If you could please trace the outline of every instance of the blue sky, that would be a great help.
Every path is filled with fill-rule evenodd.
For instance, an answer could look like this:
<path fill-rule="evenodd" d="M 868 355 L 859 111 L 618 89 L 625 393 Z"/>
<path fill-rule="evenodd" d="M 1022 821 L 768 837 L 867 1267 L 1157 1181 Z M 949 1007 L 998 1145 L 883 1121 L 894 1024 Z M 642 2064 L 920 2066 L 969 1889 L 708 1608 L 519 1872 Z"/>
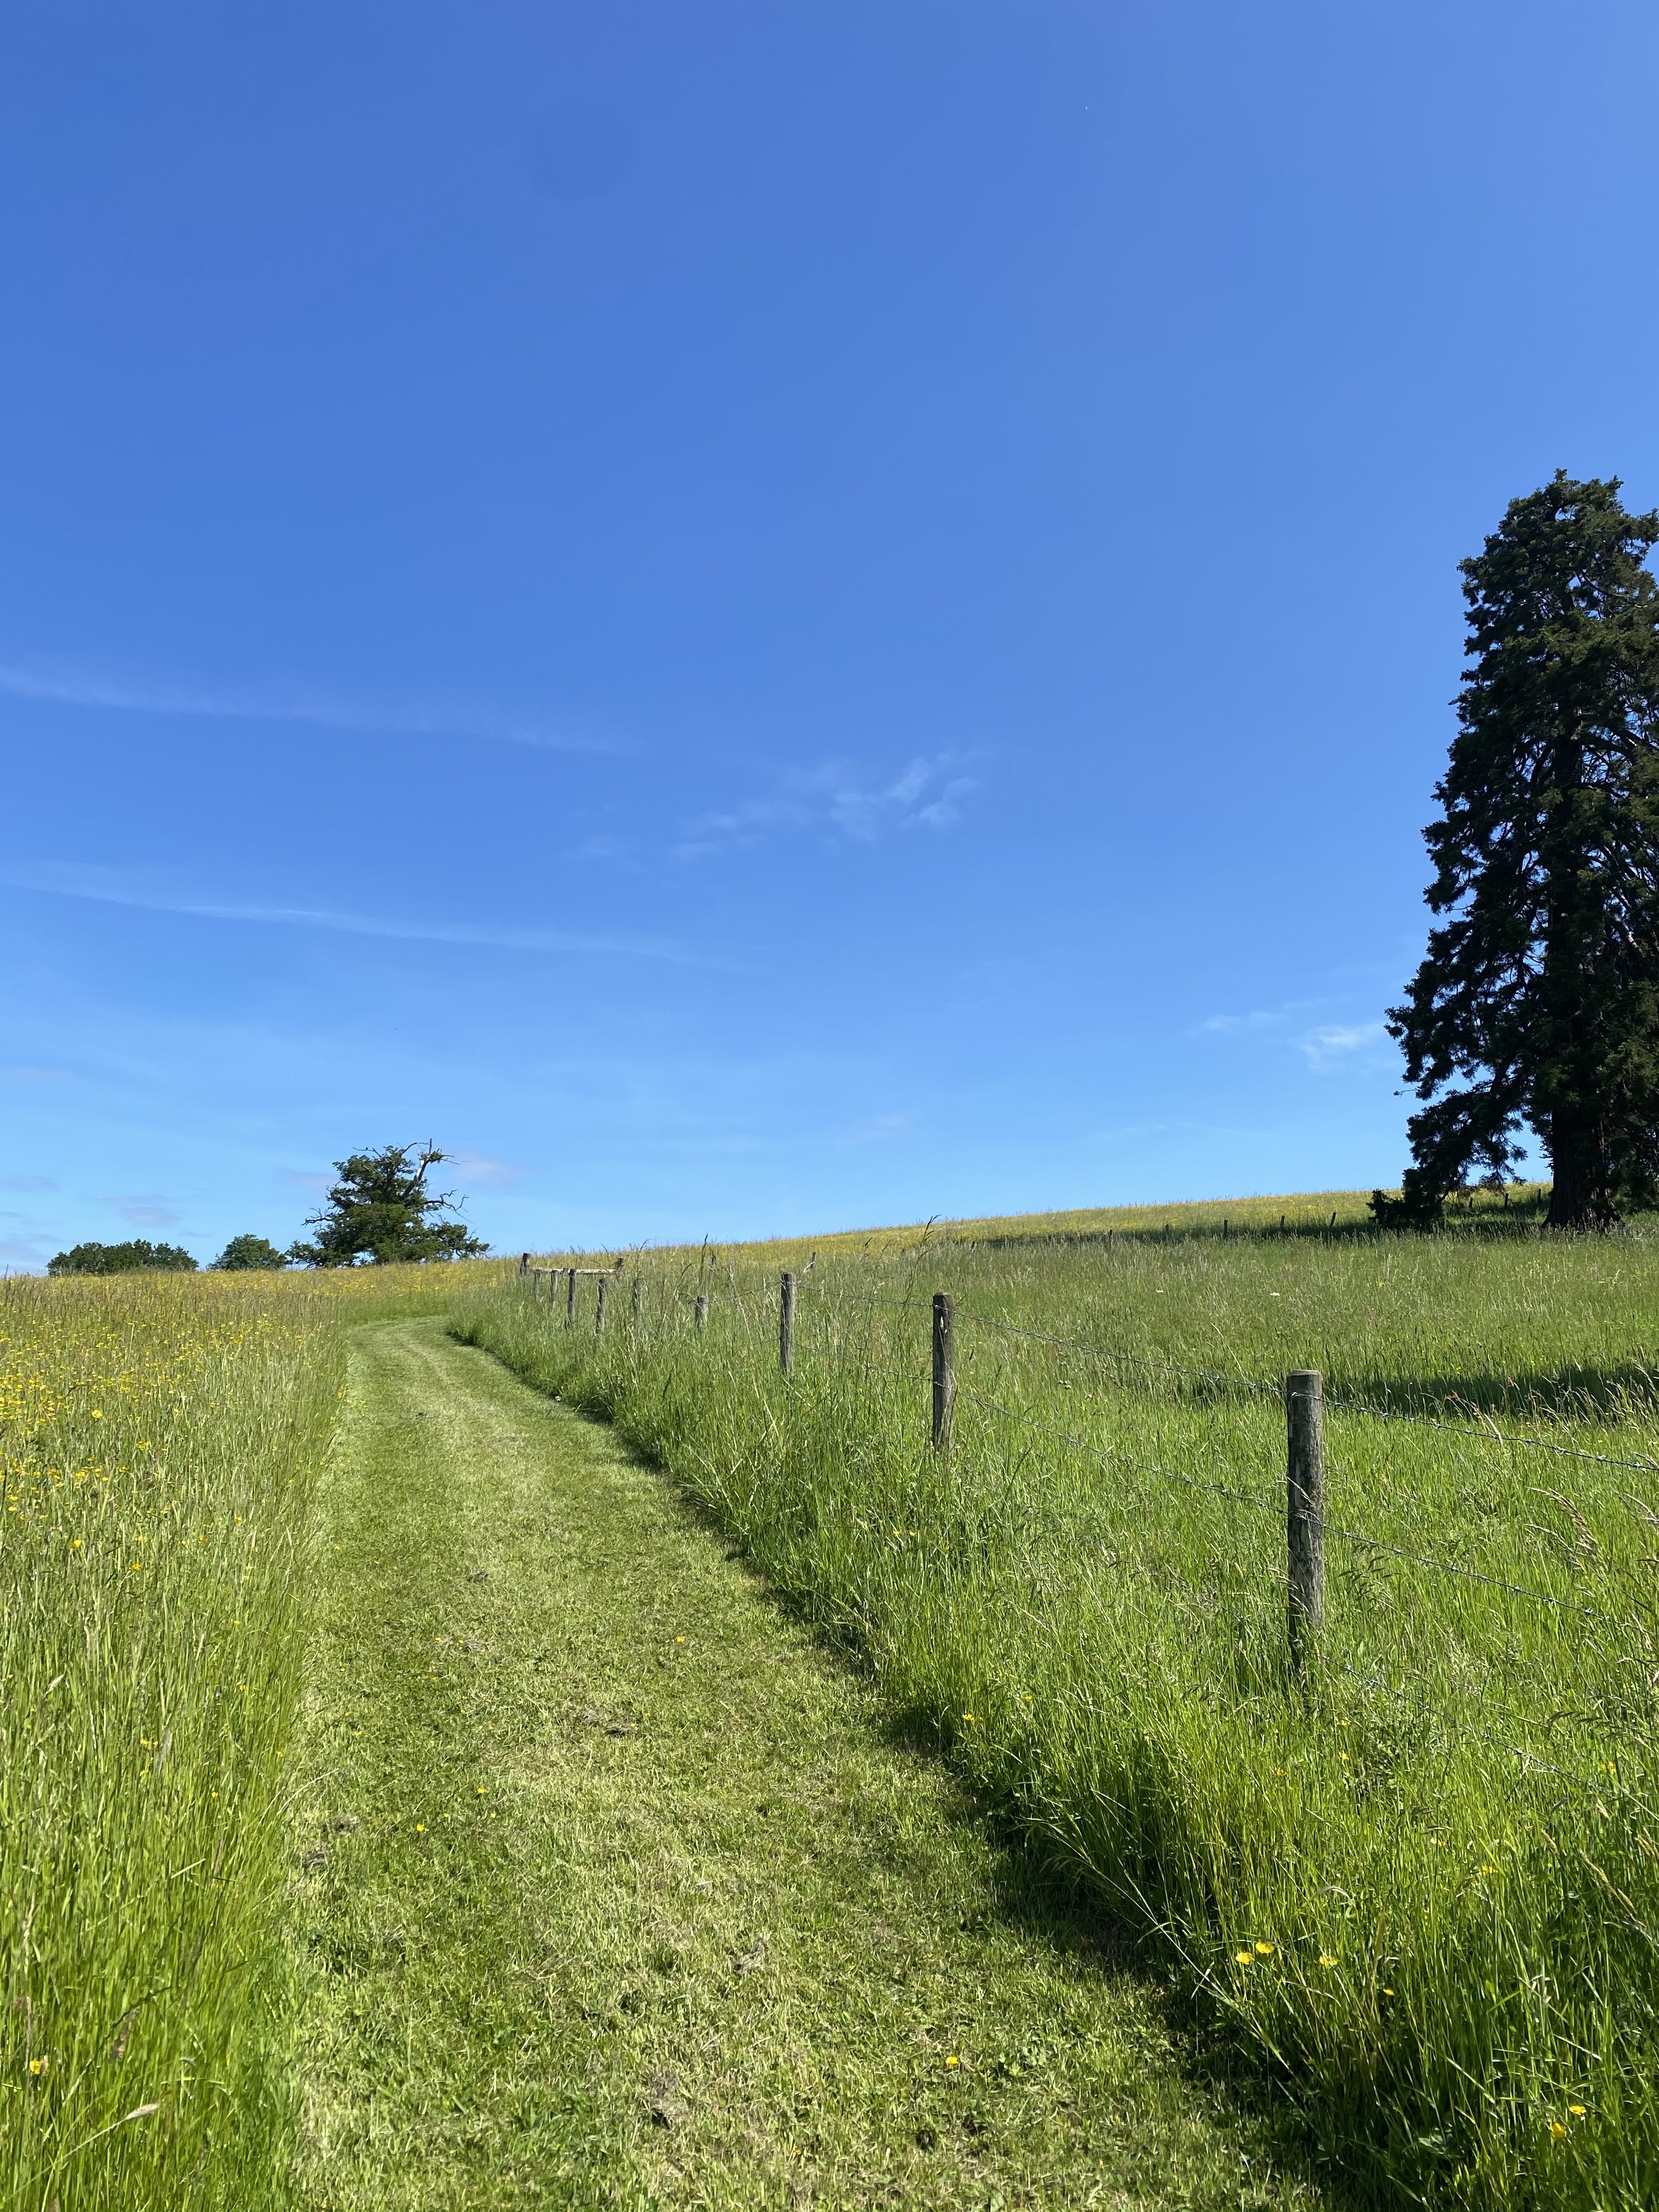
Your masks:
<path fill-rule="evenodd" d="M 1634 504 L 1659 501 L 1653 134 L 1659 15 L 1650 5 L 1180 0 L 471 5 L 99 6 L 64 0 L 1 25 L 0 737 L 5 754 L 0 1258 L 30 1267 L 71 1240 L 149 1234 L 210 1254 L 240 1230 L 289 1240 L 342 1152 L 429 1135 L 455 1152 L 470 1220 L 504 1249 L 809 1231 L 880 1220 L 1397 1181 L 1408 1105 L 1380 1016 L 1422 951 L 1423 826 L 1449 736 L 1462 631 L 1455 562 L 1553 469 L 1622 475 Z"/>

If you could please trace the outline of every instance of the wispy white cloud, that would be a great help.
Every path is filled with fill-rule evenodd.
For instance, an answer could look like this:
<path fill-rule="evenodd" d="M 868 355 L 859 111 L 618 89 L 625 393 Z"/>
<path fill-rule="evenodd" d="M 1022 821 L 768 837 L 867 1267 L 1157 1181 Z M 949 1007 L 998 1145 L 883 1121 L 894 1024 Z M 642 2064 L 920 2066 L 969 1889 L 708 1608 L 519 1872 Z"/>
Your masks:
<path fill-rule="evenodd" d="M 908 1135 L 915 1126 L 915 1115 L 907 1112 L 867 1115 L 843 1133 L 842 1143 L 860 1145 L 892 1142 Z"/>
<path fill-rule="evenodd" d="M 529 1171 L 511 1163 L 488 1156 L 462 1151 L 449 1155 L 445 1171 L 447 1175 L 452 1169 L 458 1180 L 472 1186 L 498 1188 L 510 1185 L 524 1179 Z"/>
<path fill-rule="evenodd" d="M 0 664 L 0 693 L 21 699 L 121 713 L 313 726 L 359 733 L 482 740 L 577 752 L 617 754 L 638 750 L 621 739 L 570 726 L 554 727 L 537 718 L 468 707 L 405 703 L 380 706 L 306 691 L 218 690 L 167 682 L 119 678 L 90 671 Z"/>
<path fill-rule="evenodd" d="M 33 1274 L 44 1272 L 50 1256 L 51 1239 L 36 1236 L 17 1237 L 0 1236 L 0 1266 L 7 1273 L 20 1273 Z"/>
<path fill-rule="evenodd" d="M 1205 1019 L 1191 1032 L 1195 1036 L 1238 1036 L 1257 1035 L 1276 1038 L 1302 1055 L 1311 1073 L 1322 1075 L 1350 1069 L 1370 1069 L 1381 1064 L 1389 1041 L 1385 1023 L 1379 1018 L 1358 1023 L 1334 1021 L 1309 1025 L 1308 1017 L 1322 1007 L 1319 1000 L 1300 1000 L 1272 1010 L 1257 1010 L 1240 1014 L 1215 1014 Z M 1322 1002 L 1328 1009 L 1333 1003 L 1328 997 Z"/>
<path fill-rule="evenodd" d="M 109 1195 L 105 1201 L 133 1226 L 140 1228 L 163 1228 L 175 1225 L 183 1217 L 163 1194 Z"/>
<path fill-rule="evenodd" d="M 978 779 L 963 771 L 970 765 L 969 756 L 945 753 L 914 759 L 892 782 L 870 786 L 843 762 L 789 773 L 774 793 L 693 819 L 676 852 L 681 859 L 700 859 L 751 848 L 774 835 L 815 832 L 833 839 L 867 843 L 892 830 L 920 827 L 941 831 L 961 819 L 962 801 L 978 787 Z"/>
<path fill-rule="evenodd" d="M 368 915 L 336 909 L 281 906 L 209 899 L 129 872 L 70 863 L 42 862 L 0 867 L 0 884 L 18 889 L 209 920 L 313 928 L 376 937 L 544 953 L 610 954 L 692 965 L 709 965 L 705 957 L 671 940 L 598 933 L 564 933 L 506 927 Z"/>
<path fill-rule="evenodd" d="M 1239 1035 L 1285 1030 L 1313 1009 L 1316 1000 L 1304 1000 L 1288 1003 L 1274 1010 L 1256 1010 L 1240 1014 L 1218 1013 L 1210 1016 L 1197 1025 L 1194 1035 Z"/>
<path fill-rule="evenodd" d="M 1314 1073 L 1325 1073 L 1367 1060 L 1389 1041 L 1385 1023 L 1379 1020 L 1365 1024 L 1324 1025 L 1311 1030 L 1296 1042 Z"/>
<path fill-rule="evenodd" d="M 55 1178 L 26 1173 L 0 1176 L 0 1189 L 17 1193 L 40 1193 L 54 1190 L 58 1188 Z"/>

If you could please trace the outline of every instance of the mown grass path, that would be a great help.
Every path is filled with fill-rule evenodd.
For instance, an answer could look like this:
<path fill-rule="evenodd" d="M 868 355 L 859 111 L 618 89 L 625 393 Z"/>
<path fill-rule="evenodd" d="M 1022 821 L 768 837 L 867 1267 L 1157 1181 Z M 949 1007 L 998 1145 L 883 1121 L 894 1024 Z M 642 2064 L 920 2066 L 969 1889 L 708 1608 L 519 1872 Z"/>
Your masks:
<path fill-rule="evenodd" d="M 296 1931 L 307 2124 L 298 2201 L 331 2212 L 500 2206 L 1225 2206 L 1312 2203 L 1307 2190 L 1274 2168 L 1261 2132 L 1231 2117 L 1182 2069 L 1152 1993 L 1118 1967 L 930 1759 L 892 1741 L 868 1692 L 781 1614 L 724 1544 L 611 1437 L 421 1319 L 359 1331 L 349 1414 L 333 1473 L 307 1740 Z"/>

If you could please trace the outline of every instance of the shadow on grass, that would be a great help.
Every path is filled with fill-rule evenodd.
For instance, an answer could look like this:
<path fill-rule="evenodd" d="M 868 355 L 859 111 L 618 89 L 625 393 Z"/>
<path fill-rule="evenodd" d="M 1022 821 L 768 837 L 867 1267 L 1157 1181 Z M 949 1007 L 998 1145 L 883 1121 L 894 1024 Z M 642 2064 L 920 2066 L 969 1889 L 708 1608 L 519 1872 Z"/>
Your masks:
<path fill-rule="evenodd" d="M 925 1711 L 890 1708 L 878 1725 L 881 1737 L 893 1750 L 946 1769 L 951 1786 L 947 1817 L 975 1828 L 992 1847 L 991 1885 L 996 1913 L 1027 1942 L 1096 1975 L 1130 1978 L 1152 1996 L 1181 2069 L 1211 2096 L 1252 2122 L 1280 2173 L 1316 2190 L 1328 2204 L 1357 2212 L 1378 2202 L 1376 2191 L 1319 2151 L 1313 2118 L 1296 2099 L 1292 2080 L 1228 2031 L 1225 2022 L 1196 2002 L 1172 1966 L 1166 1946 L 1107 1898 L 1075 1860 L 1021 1820 L 1015 1808 L 978 1788 L 955 1770 L 949 1739 Z M 814 1632 L 820 1653 L 870 1680 L 860 1653 L 832 1637 Z M 747 1561 L 770 1600 L 798 1621 L 802 1616 Z"/>
<path fill-rule="evenodd" d="M 1328 1411 L 1387 1419 L 1428 1420 L 1468 1429 L 1474 1442 L 1498 1443 L 1486 1421 L 1500 1417 L 1509 1424 L 1555 1425 L 1568 1421 L 1607 1425 L 1659 1419 L 1659 1369 L 1629 1361 L 1595 1365 L 1565 1362 L 1557 1367 L 1395 1376 L 1364 1374 L 1352 1377 L 1329 1369 L 1324 1374 L 1324 1401 Z M 1209 1374 L 1103 1350 L 1100 1355 L 1148 1378 L 1185 1404 L 1216 1408 L 1261 1404 L 1264 1396 L 1277 1397 L 1282 1387 L 1278 1379 Z"/>
<path fill-rule="evenodd" d="M 1281 2179 L 1305 2185 L 1336 2212 L 1370 2212 L 1411 2198 L 1383 2174 L 1376 2134 L 1364 2135 L 1357 2107 L 1319 2110 L 1297 2099 L 1293 2078 L 1231 2028 L 1224 2016 L 1202 2002 L 1167 1940 L 1114 1905 L 1079 1863 L 1022 1818 L 1015 1802 L 969 1781 L 956 1766 L 950 1735 L 926 1710 L 888 1701 L 865 1648 L 850 1626 L 825 1617 L 805 1594 L 776 1582 L 739 1533 L 659 1461 L 627 1437 L 592 1400 L 547 1392 L 568 1411 L 607 1432 L 635 1463 L 659 1478 L 673 1516 L 722 1549 L 775 1615 L 805 1633 L 820 1659 L 857 1677 L 884 1702 L 874 1729 L 890 1748 L 945 1772 L 951 1787 L 941 1816 L 976 1831 L 991 1848 L 992 1911 L 1025 1941 L 1098 1976 L 1131 1978 L 1152 1997 L 1181 2072 L 1240 2122 L 1248 2122 Z"/>
<path fill-rule="evenodd" d="M 991 1911 L 1025 1942 L 1095 1975 L 1130 1978 L 1152 1997 L 1176 2063 L 1188 2080 L 1257 2131 L 1256 2141 L 1282 2179 L 1301 2183 L 1340 2212 L 1359 2212 L 1379 2203 L 1378 2194 L 1318 2150 L 1316 2124 L 1296 2100 L 1291 2076 L 1273 2069 L 1183 1990 L 1165 1947 L 1111 1903 L 1080 1865 L 1021 1819 L 1017 1808 L 963 1776 L 953 1761 L 950 1736 L 925 1710 L 890 1703 L 860 1639 L 814 1611 L 808 1597 L 770 1580 L 765 1565 L 712 1508 L 647 1455 L 620 1437 L 635 1463 L 648 1468 L 665 1485 L 671 1509 L 683 1522 L 718 1544 L 775 1614 L 806 1635 L 820 1660 L 854 1675 L 884 1701 L 873 1729 L 889 1749 L 943 1771 L 950 1784 L 940 1817 L 977 1833 L 990 1846 Z M 605 1426 L 601 1414 L 579 1408 L 582 1418 Z"/>
<path fill-rule="evenodd" d="M 1326 1377 L 1327 1400 L 1385 1415 L 1425 1417 L 1453 1423 L 1464 1421 L 1475 1435 L 1492 1439 L 1478 1417 L 1501 1414 L 1513 1420 L 1593 1420 L 1609 1424 L 1659 1414 L 1659 1373 L 1632 1360 L 1602 1365 L 1567 1363 L 1551 1368 L 1395 1377 L 1369 1376 L 1347 1384 L 1339 1375 Z"/>

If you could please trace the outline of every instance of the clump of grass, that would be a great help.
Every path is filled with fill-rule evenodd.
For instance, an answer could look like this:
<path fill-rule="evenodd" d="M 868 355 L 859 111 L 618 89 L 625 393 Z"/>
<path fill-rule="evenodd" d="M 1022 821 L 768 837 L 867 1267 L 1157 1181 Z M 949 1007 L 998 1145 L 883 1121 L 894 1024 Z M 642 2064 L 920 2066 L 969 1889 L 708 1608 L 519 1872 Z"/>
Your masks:
<path fill-rule="evenodd" d="M 0 1299 L 0 1671 L 5 1732 L 0 1772 L 0 2199 L 21 2206 L 74 2205 L 81 2212 L 171 2212 L 185 2202 L 253 2207 L 282 2201 L 292 2136 L 281 1941 L 287 1759 L 303 1656 L 314 1476 L 337 1417 L 345 1320 L 441 1304 L 456 1288 L 451 1271 L 401 1269 L 301 1278 L 147 1276 L 10 1284 Z"/>
<path fill-rule="evenodd" d="M 1196 2007 L 1272 2072 L 1363 2191 L 1486 2206 L 1647 2204 L 1659 2196 L 1659 1828 L 1654 1769 L 1654 1394 L 1645 1360 L 1659 1316 L 1659 1279 L 1645 1241 L 1284 1237 L 1060 1244 L 955 1239 L 864 1254 L 846 1248 L 652 1255 L 639 1317 L 615 1294 L 603 1337 L 510 1283 L 470 1303 L 454 1325 L 536 1383 L 605 1413 L 698 1493 L 817 1621 L 863 1652 L 893 1704 L 926 1719 L 957 1763 L 1068 1858 L 1176 1965 Z M 1317 1664 L 1298 1677 L 1286 1661 L 1282 1417 L 1278 1379 L 1302 1364 L 1322 1368 L 1329 1396 L 1329 1619 Z M 962 1395 L 948 1458 L 927 1445 L 927 1291 L 957 1294 Z M 776 1372 L 775 1263 L 800 1273 L 796 1373 Z"/>

